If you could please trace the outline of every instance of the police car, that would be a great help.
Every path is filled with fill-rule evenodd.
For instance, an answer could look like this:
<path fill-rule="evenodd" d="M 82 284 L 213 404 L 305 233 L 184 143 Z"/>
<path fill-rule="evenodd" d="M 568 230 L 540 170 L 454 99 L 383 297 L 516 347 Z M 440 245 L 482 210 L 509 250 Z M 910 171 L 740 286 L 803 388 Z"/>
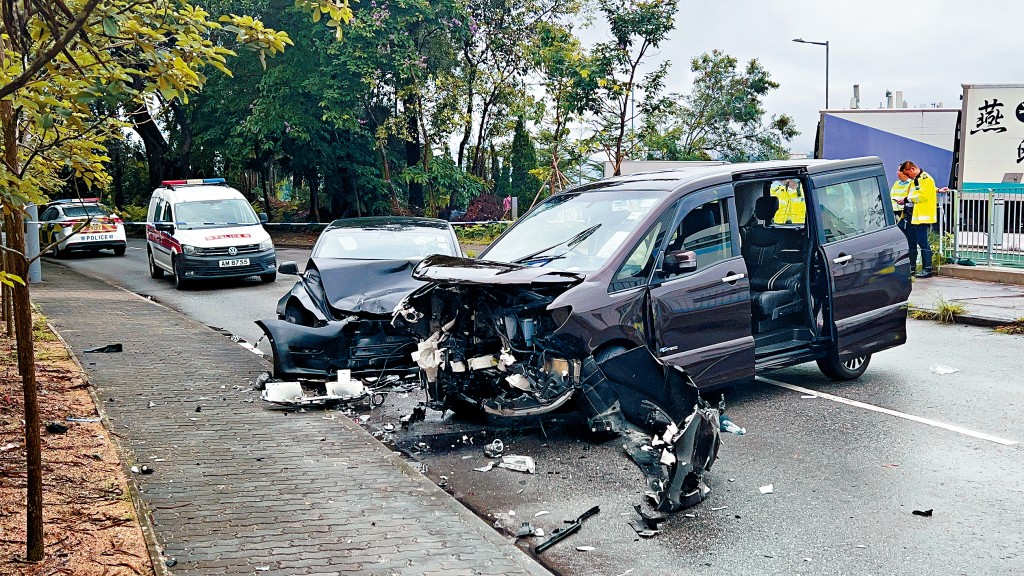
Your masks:
<path fill-rule="evenodd" d="M 70 252 L 79 251 L 87 251 L 112 250 L 116 256 L 124 256 L 127 246 L 124 226 L 121 218 L 99 203 L 99 198 L 60 200 L 48 204 L 40 216 L 40 243 L 43 248 L 53 245 L 49 251 L 54 256 L 59 258 Z"/>
<path fill-rule="evenodd" d="M 257 276 L 264 282 L 274 282 L 277 274 L 276 252 L 271 238 L 262 225 L 268 217 L 262 213 L 258 216 L 242 194 L 226 184 L 222 177 L 190 180 L 167 180 L 153 192 L 148 209 L 146 230 L 148 264 L 151 277 L 157 279 L 170 273 L 177 288 L 181 289 L 197 280 L 207 278 L 239 278 Z"/>

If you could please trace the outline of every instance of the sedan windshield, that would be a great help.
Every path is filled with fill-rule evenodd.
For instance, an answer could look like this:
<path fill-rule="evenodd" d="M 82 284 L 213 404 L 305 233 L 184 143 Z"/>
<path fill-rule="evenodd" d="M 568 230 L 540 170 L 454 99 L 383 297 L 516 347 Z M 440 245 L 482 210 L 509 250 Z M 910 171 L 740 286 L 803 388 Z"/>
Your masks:
<path fill-rule="evenodd" d="M 87 205 L 83 206 L 65 206 L 63 209 L 64 216 L 70 218 L 76 218 L 92 216 L 107 216 L 111 214 L 111 212 L 102 206 L 94 205 Z"/>
<path fill-rule="evenodd" d="M 425 228 L 394 228 L 338 229 L 329 232 L 317 243 L 312 256 L 323 258 L 342 258 L 376 260 L 407 259 L 421 259 L 429 255 L 438 254 L 453 256 L 458 254 L 448 231 Z"/>
<path fill-rule="evenodd" d="M 176 224 L 186 228 L 215 227 L 250 225 L 258 224 L 259 220 L 250 205 L 242 199 L 224 199 L 222 200 L 209 200 L 185 202 L 177 204 L 174 215 Z"/>
<path fill-rule="evenodd" d="M 627 192 L 596 191 L 592 192 L 563 194 L 550 198 L 533 211 L 521 219 L 501 238 L 494 243 L 481 257 L 486 260 L 519 263 L 534 266 L 543 266 L 563 271 L 578 272 L 590 272 L 599 269 L 615 252 L 649 212 L 663 199 L 666 193 L 653 191 Z"/>

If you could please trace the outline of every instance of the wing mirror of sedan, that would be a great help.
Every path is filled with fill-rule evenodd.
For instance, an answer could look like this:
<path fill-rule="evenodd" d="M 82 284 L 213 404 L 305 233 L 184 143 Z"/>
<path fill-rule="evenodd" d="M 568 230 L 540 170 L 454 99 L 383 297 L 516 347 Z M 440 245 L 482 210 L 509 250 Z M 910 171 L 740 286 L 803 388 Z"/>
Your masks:
<path fill-rule="evenodd" d="M 164 232 L 171 234 L 175 233 L 175 228 L 173 223 L 167 222 L 154 222 L 154 227 L 157 231 Z"/>
<path fill-rule="evenodd" d="M 260 223 L 263 224 L 267 224 L 269 219 L 267 213 L 261 211 L 258 215 Z"/>
<path fill-rule="evenodd" d="M 692 251 L 680 250 L 666 252 L 664 259 L 663 269 L 666 273 L 673 274 L 682 274 L 692 272 L 698 269 L 697 257 L 696 253 Z"/>
<path fill-rule="evenodd" d="M 299 275 L 299 272 L 297 264 L 295 261 L 286 261 L 282 262 L 278 268 L 278 272 L 282 274 L 291 275 Z"/>

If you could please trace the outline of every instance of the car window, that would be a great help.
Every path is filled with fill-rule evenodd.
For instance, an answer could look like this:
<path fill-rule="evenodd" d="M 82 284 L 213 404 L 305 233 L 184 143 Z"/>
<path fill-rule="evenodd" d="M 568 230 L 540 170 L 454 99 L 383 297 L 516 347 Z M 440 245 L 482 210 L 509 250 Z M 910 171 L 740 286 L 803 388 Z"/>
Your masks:
<path fill-rule="evenodd" d="M 49 207 L 41 216 L 39 220 L 44 221 L 54 220 L 57 215 L 57 209 L 53 207 Z"/>
<path fill-rule="evenodd" d="M 435 254 L 454 256 L 457 252 L 450 240 L 450 234 L 445 230 L 437 230 L 422 228 L 395 228 L 361 229 L 352 228 L 329 231 L 317 245 L 312 256 L 322 258 L 341 258 L 379 260 L 402 259 L 416 259 Z"/>
<path fill-rule="evenodd" d="M 658 248 L 663 244 L 666 233 L 675 217 L 679 202 L 678 201 L 664 212 L 635 246 L 617 272 L 609 286 L 609 292 L 614 292 L 640 286 L 646 284 L 656 262 L 659 254 Z"/>
<path fill-rule="evenodd" d="M 821 207 L 824 238 L 825 244 L 853 236 L 884 228 L 886 224 L 884 206 L 880 189 L 876 178 L 865 178 L 827 186 L 817 194 L 817 199 Z"/>
<path fill-rule="evenodd" d="M 716 199 L 693 208 L 684 215 L 672 233 L 665 252 L 680 251 L 693 251 L 696 255 L 699 271 L 733 256 L 732 237 L 730 226 L 728 199 Z M 680 274 L 665 274 L 659 273 L 659 277 L 667 280 L 680 276 Z"/>
<path fill-rule="evenodd" d="M 774 218 L 774 224 L 804 224 L 806 217 L 805 195 L 801 181 L 795 178 L 773 181 L 770 186 L 770 194 L 779 199 L 779 207 Z"/>
<path fill-rule="evenodd" d="M 592 191 L 563 193 L 551 197 L 521 218 L 482 255 L 483 259 L 501 262 L 513 262 L 571 272 L 591 272 L 600 269 L 622 246 L 625 241 L 658 205 L 667 193 L 662 191 L 620 191 L 594 190 Z"/>
<path fill-rule="evenodd" d="M 160 204 L 157 209 L 158 211 L 158 216 L 157 221 L 162 222 L 173 222 L 172 218 L 171 203 L 161 200 Z"/>
<path fill-rule="evenodd" d="M 76 205 L 70 205 L 63 208 L 65 217 L 72 218 L 82 218 L 92 216 L 108 216 L 111 212 L 104 207 L 96 205 L 88 205 L 84 206 Z"/>

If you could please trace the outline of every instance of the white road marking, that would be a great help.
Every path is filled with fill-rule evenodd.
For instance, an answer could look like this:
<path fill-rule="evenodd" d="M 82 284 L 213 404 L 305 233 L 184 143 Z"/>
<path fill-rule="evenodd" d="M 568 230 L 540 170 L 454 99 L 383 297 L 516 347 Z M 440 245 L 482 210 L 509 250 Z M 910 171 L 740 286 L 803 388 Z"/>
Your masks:
<path fill-rule="evenodd" d="M 856 407 L 905 419 L 940 428 L 984 440 L 1007 446 L 1018 445 L 1018 441 L 1009 440 L 984 433 L 922 417 L 904 413 L 854 400 L 817 391 L 786 383 L 758 376 L 758 380 L 775 386 L 804 394 L 811 395 Z"/>

